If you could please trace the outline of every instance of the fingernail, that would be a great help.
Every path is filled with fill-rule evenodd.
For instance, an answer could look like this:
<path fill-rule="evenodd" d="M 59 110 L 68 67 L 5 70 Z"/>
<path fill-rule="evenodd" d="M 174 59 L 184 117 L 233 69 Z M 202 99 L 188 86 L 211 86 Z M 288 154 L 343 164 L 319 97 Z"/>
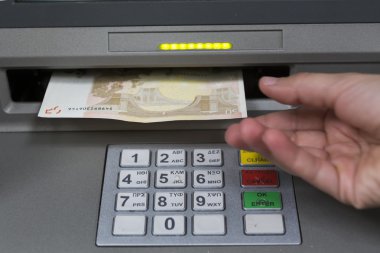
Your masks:
<path fill-rule="evenodd" d="M 267 86 L 274 85 L 279 82 L 277 81 L 280 79 L 273 77 L 263 77 L 261 80 L 261 82 L 265 85 L 269 85 Z"/>

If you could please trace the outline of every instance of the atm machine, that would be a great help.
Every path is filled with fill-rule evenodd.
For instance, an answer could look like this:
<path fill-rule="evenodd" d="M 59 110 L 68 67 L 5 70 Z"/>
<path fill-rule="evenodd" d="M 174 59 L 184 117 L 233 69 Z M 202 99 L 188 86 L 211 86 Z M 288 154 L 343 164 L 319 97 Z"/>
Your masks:
<path fill-rule="evenodd" d="M 258 79 L 264 75 L 285 76 L 301 72 L 349 72 L 380 73 L 380 2 L 375 0 L 201 0 L 191 1 L 119 0 L 0 0 L 0 252 L 141 252 L 159 253 L 168 252 L 337 252 L 380 252 L 380 209 L 358 210 L 340 203 L 301 180 L 285 173 L 256 153 L 233 149 L 224 143 L 224 131 L 234 120 L 172 122 L 145 124 L 95 119 L 40 119 L 37 114 L 52 73 L 57 70 L 133 69 L 160 68 L 237 68 L 242 69 L 249 117 L 292 108 L 266 98 L 258 89 Z M 201 45 L 197 48 L 189 47 L 194 43 Z"/>

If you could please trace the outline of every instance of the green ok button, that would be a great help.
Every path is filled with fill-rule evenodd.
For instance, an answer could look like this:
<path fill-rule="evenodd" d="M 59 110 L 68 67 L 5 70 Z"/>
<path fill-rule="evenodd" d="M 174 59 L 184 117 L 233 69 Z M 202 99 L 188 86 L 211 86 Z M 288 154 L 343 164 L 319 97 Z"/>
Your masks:
<path fill-rule="evenodd" d="M 254 209 L 256 210 L 261 209 L 279 210 L 282 209 L 281 193 L 279 192 L 259 192 L 253 191 L 255 192 L 243 192 L 243 207 L 245 210 Z"/>

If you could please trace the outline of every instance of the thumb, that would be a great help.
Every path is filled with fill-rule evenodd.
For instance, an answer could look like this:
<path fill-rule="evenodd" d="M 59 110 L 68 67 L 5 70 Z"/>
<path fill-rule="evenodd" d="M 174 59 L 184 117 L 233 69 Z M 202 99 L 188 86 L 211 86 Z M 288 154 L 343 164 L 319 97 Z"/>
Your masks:
<path fill-rule="evenodd" d="M 324 110 L 328 109 L 332 110 L 339 119 L 355 127 L 360 128 L 368 132 L 375 133 L 380 135 L 380 100 L 377 98 L 380 93 L 380 75 L 359 74 L 355 73 L 333 74 L 302 73 L 283 78 L 263 77 L 260 81 L 260 88 L 265 95 L 278 101 L 285 104 L 300 105 Z"/>
<path fill-rule="evenodd" d="M 297 74 L 283 78 L 263 77 L 260 81 L 260 89 L 268 96 L 282 103 L 296 105 L 302 105 L 324 109 L 328 108 L 332 109 L 337 98 L 354 83 L 349 78 L 351 74 L 325 74 L 303 73 Z"/>

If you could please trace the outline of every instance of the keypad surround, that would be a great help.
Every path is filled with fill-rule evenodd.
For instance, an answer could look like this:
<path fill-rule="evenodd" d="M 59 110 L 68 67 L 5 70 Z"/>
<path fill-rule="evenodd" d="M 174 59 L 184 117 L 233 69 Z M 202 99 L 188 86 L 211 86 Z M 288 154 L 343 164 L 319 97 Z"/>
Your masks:
<path fill-rule="evenodd" d="M 248 165 L 241 166 L 240 151 L 223 144 L 132 144 L 128 145 L 108 145 L 96 244 L 100 246 L 125 246 L 220 245 L 274 245 L 301 244 L 301 239 L 293 187 L 292 177 L 264 160 L 266 164 Z M 244 196 L 247 192 L 261 193 L 257 196 L 271 197 L 274 191 L 276 208 L 244 208 Z M 242 185 L 242 170 L 257 170 L 259 176 L 264 175 L 262 181 L 252 178 L 251 172 L 247 181 L 254 182 L 253 185 Z M 150 160 L 143 161 L 137 157 L 129 158 L 122 154 L 135 155 L 131 150 L 137 150 Z M 156 161 L 166 159 L 165 151 L 170 151 L 169 156 L 175 158 L 168 165 Z M 133 200 L 132 206 L 125 205 L 133 210 L 124 210 L 119 201 Z M 125 224 L 117 222 L 126 222 L 135 228 L 136 232 L 125 231 Z M 258 199 L 257 203 L 272 206 L 271 199 Z M 159 206 L 157 197 L 169 204 L 170 208 Z M 212 150 L 210 158 L 202 159 L 207 149 Z M 194 162 L 195 157 L 207 161 L 204 165 Z M 140 165 L 135 167 L 129 163 L 135 159 Z M 268 222 L 262 222 L 256 217 L 264 217 Z M 123 159 L 128 161 L 128 167 L 121 163 Z M 204 221 L 219 225 L 208 226 Z M 133 175 L 128 178 L 128 171 L 133 171 Z M 203 203 L 207 204 L 208 208 L 201 208 Z M 247 223 L 258 228 L 246 227 Z M 276 204 L 281 203 L 280 208 Z"/>

